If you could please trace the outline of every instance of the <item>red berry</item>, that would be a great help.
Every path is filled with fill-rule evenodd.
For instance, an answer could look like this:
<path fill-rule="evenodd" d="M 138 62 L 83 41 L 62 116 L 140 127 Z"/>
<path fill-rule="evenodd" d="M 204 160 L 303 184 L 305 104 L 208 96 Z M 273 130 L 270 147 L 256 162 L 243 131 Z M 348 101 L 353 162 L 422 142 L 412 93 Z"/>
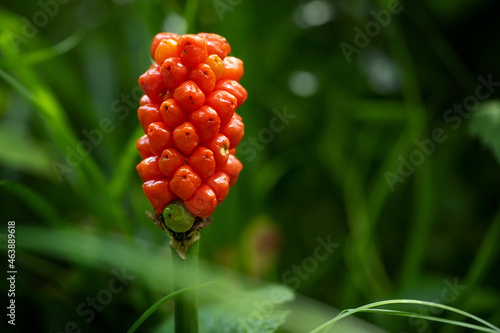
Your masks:
<path fill-rule="evenodd" d="M 198 33 L 198 35 L 205 39 L 207 47 L 208 54 L 217 54 L 223 60 L 231 51 L 230 45 L 225 38 L 217 34 L 213 33 Z"/>
<path fill-rule="evenodd" d="M 189 80 L 182 83 L 174 90 L 173 96 L 182 109 L 188 113 L 196 110 L 202 106 L 205 102 L 205 95 L 197 85 L 193 81 Z"/>
<path fill-rule="evenodd" d="M 200 141 L 199 136 L 194 126 L 189 122 L 184 122 L 184 123 L 175 128 L 173 132 L 173 139 L 174 143 L 178 150 L 187 155 L 190 155 L 193 151 L 199 144 Z"/>
<path fill-rule="evenodd" d="M 166 125 L 170 128 L 173 129 L 181 124 L 187 120 L 187 115 L 181 108 L 178 104 L 175 99 L 171 98 L 166 100 L 161 104 L 160 108 L 160 112 Z"/>
<path fill-rule="evenodd" d="M 143 135 L 143 136 L 139 138 L 136 142 L 136 147 L 138 150 L 142 158 L 144 159 L 148 157 L 153 156 L 153 154 L 150 149 L 149 143 L 149 139 L 147 135 Z"/>
<path fill-rule="evenodd" d="M 177 171 L 177 169 L 185 164 L 186 160 L 186 156 L 181 153 L 175 148 L 168 148 L 163 151 L 158 161 L 158 165 L 159 169 L 162 173 L 164 175 L 169 178 L 172 178 L 173 174 Z"/>
<path fill-rule="evenodd" d="M 151 123 L 156 122 L 161 122 L 163 119 L 157 105 L 153 104 L 145 104 L 147 105 L 143 105 L 138 108 L 138 117 L 142 126 L 144 133 L 147 133 L 148 127 Z"/>
<path fill-rule="evenodd" d="M 168 180 L 164 179 L 162 180 L 152 180 L 145 182 L 142 186 L 144 192 L 153 207 L 156 214 L 161 214 L 169 203 L 176 198 L 175 194 L 170 190 Z"/>
<path fill-rule="evenodd" d="M 194 171 L 189 165 L 185 165 L 178 168 L 171 179 L 170 184 L 170 188 L 174 194 L 178 196 L 180 199 L 185 200 L 189 199 L 194 193 L 198 187 L 202 184 L 202 180 Z"/>
<path fill-rule="evenodd" d="M 207 185 L 203 184 L 196 190 L 193 196 L 186 200 L 184 202 L 185 207 L 194 215 L 198 216 L 202 218 L 206 218 L 212 215 L 216 207 L 217 203 L 217 199 L 215 194 L 213 190 Z"/>
<path fill-rule="evenodd" d="M 222 170 L 226 172 L 230 178 L 230 181 L 229 186 L 233 186 L 237 180 L 240 173 L 243 167 L 240 161 L 233 155 L 229 155 L 228 161 Z"/>
<path fill-rule="evenodd" d="M 206 104 L 216 110 L 219 116 L 220 120 L 221 126 L 225 126 L 231 119 L 237 106 L 237 99 L 231 94 L 223 90 L 216 90 L 206 97 Z"/>
<path fill-rule="evenodd" d="M 151 44 L 150 52 L 151 54 L 151 58 L 155 59 L 155 53 L 158 46 L 162 39 L 172 39 L 176 41 L 179 37 L 179 35 L 175 33 L 165 32 L 161 32 L 156 35 L 153 40 Z"/>
<path fill-rule="evenodd" d="M 193 152 L 187 159 L 187 162 L 199 176 L 203 179 L 213 174 L 215 170 L 216 165 L 213 152 L 209 149 L 204 147 L 198 146 Z"/>
<path fill-rule="evenodd" d="M 204 144 L 205 146 L 213 152 L 216 164 L 216 171 L 222 168 L 226 165 L 229 155 L 228 151 L 230 143 L 227 137 L 221 134 L 217 134 L 214 138 Z"/>
<path fill-rule="evenodd" d="M 238 146 L 244 134 L 244 125 L 242 121 L 237 117 L 234 117 L 238 114 L 235 113 L 235 114 L 229 123 L 224 127 L 220 129 L 220 133 L 226 136 L 229 140 L 230 144 L 230 148 L 234 148 Z"/>
<path fill-rule="evenodd" d="M 204 94 L 209 94 L 213 89 L 215 85 L 216 80 L 216 76 L 209 65 L 205 63 L 200 63 L 190 73 L 188 78 L 197 84 L 199 88 L 203 91 Z"/>
<path fill-rule="evenodd" d="M 200 141 L 203 142 L 207 141 L 214 137 L 219 131 L 220 127 L 220 120 L 218 115 L 216 111 L 212 108 L 206 105 L 204 105 L 199 109 L 189 114 L 188 120 L 194 125 L 200 138 Z"/>
<path fill-rule="evenodd" d="M 220 77 L 221 80 L 225 79 L 229 79 L 233 80 L 238 81 L 240 80 L 244 73 L 243 62 L 241 59 L 235 57 L 227 56 L 223 61 L 223 71 Z"/>
<path fill-rule="evenodd" d="M 140 106 L 147 105 L 145 104 L 150 104 L 151 102 L 151 101 L 147 95 L 143 95 L 140 100 L 139 103 Z"/>
<path fill-rule="evenodd" d="M 143 160 L 136 166 L 139 176 L 142 180 L 142 181 L 157 180 L 165 178 L 165 177 L 161 172 L 158 166 L 158 162 L 159 156 L 152 156 Z"/>
<path fill-rule="evenodd" d="M 226 91 L 236 97 L 238 103 L 237 105 L 238 107 L 243 104 L 247 97 L 247 92 L 238 82 L 234 80 L 227 79 L 225 80 L 221 80 L 217 81 L 216 86 L 215 84 L 214 90 L 222 90 Z"/>
<path fill-rule="evenodd" d="M 196 35 L 190 34 L 186 34 L 179 37 L 177 41 L 177 51 L 183 63 L 187 66 L 192 68 L 196 66 L 200 63 L 204 61 L 208 56 L 207 49 L 207 45 L 204 39 Z"/>
<path fill-rule="evenodd" d="M 166 126 L 164 122 L 156 122 L 149 125 L 147 135 L 148 135 L 150 148 L 153 154 L 160 156 L 165 149 L 173 147 L 174 143 L 171 130 Z"/>
<path fill-rule="evenodd" d="M 152 103 L 160 104 L 163 100 L 163 95 L 167 89 L 161 75 L 160 70 L 160 66 L 155 65 L 140 76 L 138 82 L 140 86 L 143 91 L 150 99 Z"/>
<path fill-rule="evenodd" d="M 218 204 L 224 201 L 227 196 L 229 192 L 230 184 L 229 186 L 230 181 L 230 177 L 223 171 L 218 171 L 212 175 L 205 180 L 205 184 L 211 187 L 216 195 Z"/>
<path fill-rule="evenodd" d="M 180 57 L 173 57 L 165 60 L 161 66 L 160 72 L 164 83 L 166 88 L 172 90 L 176 88 L 180 84 L 185 81 L 188 75 L 188 69 L 181 61 Z"/>

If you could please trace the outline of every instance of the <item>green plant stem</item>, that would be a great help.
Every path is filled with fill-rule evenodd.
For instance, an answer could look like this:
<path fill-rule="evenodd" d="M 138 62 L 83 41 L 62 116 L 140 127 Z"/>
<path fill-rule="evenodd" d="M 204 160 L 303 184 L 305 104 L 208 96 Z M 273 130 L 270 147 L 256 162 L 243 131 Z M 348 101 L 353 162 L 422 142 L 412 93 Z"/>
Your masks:
<path fill-rule="evenodd" d="M 186 259 L 181 259 L 178 253 L 171 247 L 174 290 L 178 290 L 192 286 L 197 284 L 198 268 L 199 240 L 189 248 L 186 255 Z M 175 322 L 175 333 L 198 333 L 198 319 L 196 290 L 190 290 L 178 295 L 174 300 Z"/>
<path fill-rule="evenodd" d="M 199 0 L 188 0 L 185 7 L 185 12 L 184 16 L 186 20 L 188 25 L 187 28 L 187 33 L 196 33 L 195 31 L 195 27 L 196 13 L 198 8 L 199 2 Z"/>

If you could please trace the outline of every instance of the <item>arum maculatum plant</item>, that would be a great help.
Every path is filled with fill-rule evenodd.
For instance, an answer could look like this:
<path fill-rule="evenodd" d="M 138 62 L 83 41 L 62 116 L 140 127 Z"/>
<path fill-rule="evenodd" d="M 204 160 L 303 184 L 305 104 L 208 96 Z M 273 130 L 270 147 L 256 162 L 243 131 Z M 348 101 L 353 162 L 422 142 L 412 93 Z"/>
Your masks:
<path fill-rule="evenodd" d="M 151 45 L 151 56 L 154 61 L 148 70 L 139 77 L 139 84 L 144 92 L 137 114 L 145 134 L 137 140 L 137 148 L 143 160 L 136 167 L 143 184 L 142 188 L 154 211 L 148 214 L 155 224 L 170 235 L 175 264 L 174 277 L 175 289 L 187 288 L 196 283 L 197 259 L 200 230 L 212 223 L 211 216 L 216 208 L 228 195 L 230 186 L 234 185 L 242 168 L 241 162 L 235 157 L 236 149 L 244 134 L 244 125 L 241 117 L 234 111 L 247 99 L 247 92 L 238 82 L 243 74 L 243 63 L 240 59 L 230 56 L 231 48 L 226 39 L 217 34 L 205 33 L 179 35 L 174 33 L 162 32 L 155 36 Z M 194 291 L 187 291 L 177 296 L 175 302 L 175 318 L 176 332 L 197 332 L 197 311 Z M 179 275 L 175 272 L 181 267 Z"/>

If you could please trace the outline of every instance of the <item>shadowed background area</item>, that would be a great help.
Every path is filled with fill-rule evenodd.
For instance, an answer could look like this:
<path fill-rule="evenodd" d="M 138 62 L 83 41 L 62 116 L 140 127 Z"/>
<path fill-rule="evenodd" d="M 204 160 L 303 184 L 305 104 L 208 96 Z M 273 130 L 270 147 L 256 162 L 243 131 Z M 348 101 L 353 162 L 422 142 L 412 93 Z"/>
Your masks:
<path fill-rule="evenodd" d="M 225 202 L 216 209 L 213 224 L 201 233 L 202 281 L 220 281 L 200 290 L 201 323 L 207 327 L 204 332 L 222 332 L 213 324 L 221 318 L 248 323 L 249 332 L 255 323 L 282 324 L 286 318 L 277 305 L 298 295 L 287 307 L 292 311 L 281 332 L 304 332 L 312 329 L 344 309 L 390 298 L 414 298 L 459 307 L 500 326 L 499 238 L 500 234 L 500 100 L 500 43 L 499 2 L 494 0 L 416 1 L 315 0 L 311 1 L 215 0 L 183 1 L 95 0 L 85 1 L 57 0 L 23 1 L 4 0 L 0 6 L 0 226 L 3 266 L 8 271 L 7 250 L 8 221 L 16 221 L 16 331 L 79 332 L 124 331 L 153 303 L 171 291 L 169 238 L 144 215 L 150 208 L 134 166 L 141 160 L 134 143 L 142 135 L 136 112 L 142 93 L 136 81 L 151 63 L 149 48 L 153 36 L 162 30 L 180 33 L 213 32 L 224 36 L 232 46 L 232 54 L 245 62 L 245 74 L 240 82 L 250 95 L 238 111 L 245 123 L 245 135 L 236 154 L 245 167 Z M 345 332 L 377 332 L 375 325 L 391 332 L 461 332 L 465 330 L 421 320 L 366 313 L 344 327 Z M 168 331 L 173 307 L 170 301 L 142 325 L 143 332 Z M 419 306 L 415 312 L 462 319 Z M 276 287 L 283 299 L 269 296 Z M 10 288 L 4 281 L 2 294 Z"/>

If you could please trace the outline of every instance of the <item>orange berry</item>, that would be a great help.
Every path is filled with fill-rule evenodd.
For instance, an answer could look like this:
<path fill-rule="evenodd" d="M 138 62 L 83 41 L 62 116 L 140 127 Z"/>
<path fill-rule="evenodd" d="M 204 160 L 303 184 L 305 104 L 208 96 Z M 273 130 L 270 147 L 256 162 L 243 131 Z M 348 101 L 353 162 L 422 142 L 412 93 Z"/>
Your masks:
<path fill-rule="evenodd" d="M 216 111 L 212 108 L 206 105 L 204 105 L 199 109 L 189 114 L 188 120 L 194 125 L 200 138 L 200 141 L 203 142 L 207 141 L 214 137 L 219 131 L 220 127 L 220 119 Z"/>
<path fill-rule="evenodd" d="M 158 165 L 159 169 L 166 177 L 171 178 L 178 168 L 184 165 L 186 161 L 186 156 L 181 153 L 175 148 L 167 148 L 162 152 L 161 156 L 158 161 Z"/>
<path fill-rule="evenodd" d="M 155 59 L 155 55 L 156 49 L 160 43 L 162 39 L 172 39 L 176 41 L 179 37 L 179 35 L 175 33 L 166 32 L 162 32 L 157 34 L 156 34 L 151 44 L 150 50 L 151 56 L 151 58 Z"/>
<path fill-rule="evenodd" d="M 157 180 L 165 178 L 165 177 L 161 172 L 158 166 L 158 162 L 159 156 L 152 156 L 143 160 L 136 166 L 139 176 L 142 181 Z"/>
<path fill-rule="evenodd" d="M 138 117 L 142 126 L 144 133 L 147 133 L 148 127 L 151 123 L 156 122 L 161 122 L 163 119 L 157 105 L 153 104 L 145 104 L 147 105 L 143 105 L 138 108 Z"/>
<path fill-rule="evenodd" d="M 154 59 L 158 65 L 162 65 L 167 58 L 173 57 L 177 57 L 177 43 L 175 40 L 171 39 L 164 39 L 162 40 L 161 40 L 155 51 L 154 58 Z"/>
<path fill-rule="evenodd" d="M 172 90 L 176 88 L 180 84 L 186 80 L 188 74 L 188 70 L 186 66 L 182 63 L 180 57 L 172 57 L 168 58 L 162 63 L 160 71 L 164 84 L 166 88 Z"/>
<path fill-rule="evenodd" d="M 187 155 L 190 155 L 193 151 L 199 144 L 200 141 L 199 136 L 195 128 L 192 123 L 187 121 L 175 128 L 173 132 L 173 140 L 175 145 L 178 150 Z"/>
<path fill-rule="evenodd" d="M 211 175 L 215 172 L 215 168 L 216 166 L 213 152 L 209 148 L 198 146 L 193 152 L 187 159 L 187 162 L 199 176 L 203 179 Z"/>
<path fill-rule="evenodd" d="M 213 152 L 216 164 L 216 171 L 222 168 L 226 165 L 229 155 L 229 151 L 228 153 L 230 143 L 228 138 L 222 134 L 217 134 L 214 138 L 205 143 L 204 146 L 211 150 Z"/>
<path fill-rule="evenodd" d="M 214 90 L 223 90 L 231 94 L 235 97 L 236 97 L 238 103 L 237 104 L 238 107 L 243 104 L 247 97 L 247 92 L 237 81 L 229 79 L 224 79 L 226 80 L 221 80 L 217 81 L 216 86 L 215 84 Z"/>
<path fill-rule="evenodd" d="M 218 204 L 224 201 L 228 194 L 230 186 L 229 187 L 230 178 L 225 171 L 217 171 L 212 175 L 205 180 L 205 184 L 211 187 L 216 195 Z"/>
<path fill-rule="evenodd" d="M 160 112 L 166 125 L 170 128 L 173 129 L 181 124 L 187 120 L 187 115 L 181 108 L 178 104 L 175 99 L 171 98 L 162 103 L 160 107 Z"/>
<path fill-rule="evenodd" d="M 224 67 L 222 59 L 216 54 L 211 54 L 205 59 L 204 63 L 205 63 L 210 66 L 210 67 L 215 75 L 217 81 L 219 79 L 223 71 Z"/>
<path fill-rule="evenodd" d="M 221 169 L 226 172 L 230 178 L 230 182 L 229 185 L 232 186 L 235 184 L 243 167 L 240 161 L 233 155 L 229 155 L 229 157 L 226 165 Z"/>
<path fill-rule="evenodd" d="M 176 198 L 175 194 L 170 190 L 169 185 L 169 181 L 165 179 L 160 180 L 152 180 L 145 182 L 142 186 L 144 192 L 153 207 L 156 214 L 161 214 L 164 210 L 168 204 Z"/>
<path fill-rule="evenodd" d="M 200 63 L 204 61 L 208 56 L 207 49 L 207 45 L 204 39 L 196 35 L 190 34 L 186 34 L 179 37 L 177 41 L 177 51 L 183 63 L 187 66 L 192 68 L 196 66 Z"/>
<path fill-rule="evenodd" d="M 230 45 L 225 38 L 217 34 L 213 33 L 198 33 L 198 36 L 201 36 L 206 41 L 207 49 L 208 54 L 217 54 L 223 60 L 231 51 Z"/>
<path fill-rule="evenodd" d="M 193 81 L 189 80 L 182 83 L 174 90 L 174 98 L 183 110 L 189 113 L 198 109 L 205 103 L 205 96 L 201 89 Z"/>
<path fill-rule="evenodd" d="M 143 135 L 143 136 L 139 138 L 136 142 L 136 147 L 138 150 L 142 158 L 144 159 L 148 157 L 153 156 L 153 154 L 150 149 L 149 143 L 149 139 L 147 135 Z"/>
<path fill-rule="evenodd" d="M 200 63 L 192 70 L 188 77 L 191 80 L 197 84 L 199 88 L 203 91 L 204 94 L 209 94 L 213 90 L 216 81 L 216 77 L 209 65 L 205 63 Z"/>
<path fill-rule="evenodd" d="M 203 184 L 197 188 L 193 196 L 183 202 L 186 208 L 194 215 L 198 216 L 202 218 L 206 218 L 212 215 L 217 205 L 217 199 L 215 194 L 212 188 L 207 185 Z"/>
<path fill-rule="evenodd" d="M 193 195 L 196 190 L 202 183 L 201 178 L 194 171 L 189 165 L 185 165 L 178 168 L 171 179 L 170 184 L 170 188 L 174 194 L 183 200 L 187 200 Z"/>
<path fill-rule="evenodd" d="M 244 73 L 243 62 L 241 59 L 235 57 L 229 56 L 223 60 L 223 71 L 220 77 L 221 80 L 225 79 L 229 79 L 233 80 L 238 81 L 240 80 Z"/>
<path fill-rule="evenodd" d="M 155 122 L 149 125 L 147 133 L 149 140 L 150 149 L 154 155 L 160 156 L 165 149 L 173 147 L 174 143 L 171 130 L 166 126 L 164 122 Z"/>
<path fill-rule="evenodd" d="M 219 115 L 220 121 L 221 126 L 225 126 L 231 119 L 237 106 L 237 99 L 231 94 L 223 90 L 216 90 L 206 97 L 206 104 L 216 110 L 217 114 Z"/>

